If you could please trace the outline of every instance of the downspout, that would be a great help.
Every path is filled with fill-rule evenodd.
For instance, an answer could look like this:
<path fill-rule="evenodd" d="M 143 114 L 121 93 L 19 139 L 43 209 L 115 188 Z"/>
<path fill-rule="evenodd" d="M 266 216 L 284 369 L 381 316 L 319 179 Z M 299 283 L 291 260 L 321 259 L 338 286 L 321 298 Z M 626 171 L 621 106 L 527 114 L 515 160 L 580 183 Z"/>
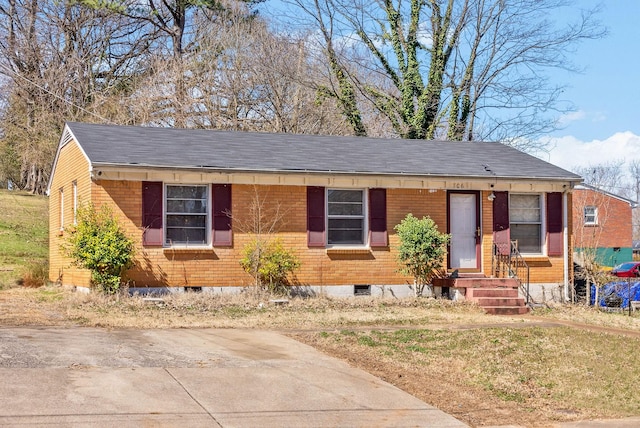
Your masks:
<path fill-rule="evenodd" d="M 568 189 L 563 192 L 563 197 L 562 201 L 563 205 L 563 267 L 564 289 L 564 301 L 566 304 L 569 300 L 569 246 L 568 223 Z"/>

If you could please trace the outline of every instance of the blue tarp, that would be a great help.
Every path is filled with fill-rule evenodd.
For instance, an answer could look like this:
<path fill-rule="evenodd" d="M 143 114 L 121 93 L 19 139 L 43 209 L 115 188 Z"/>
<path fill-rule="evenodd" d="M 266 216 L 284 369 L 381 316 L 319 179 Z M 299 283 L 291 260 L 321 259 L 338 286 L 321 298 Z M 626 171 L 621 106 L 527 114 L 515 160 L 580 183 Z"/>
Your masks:
<path fill-rule="evenodd" d="M 640 282 L 633 278 L 631 282 L 625 281 L 612 282 L 605 285 L 599 290 L 599 301 L 598 306 L 604 307 L 611 306 L 612 301 L 616 307 L 629 308 L 629 300 L 640 300 Z M 591 305 L 595 305 L 595 286 L 591 284 Z M 621 301 L 619 305 L 617 303 Z"/>

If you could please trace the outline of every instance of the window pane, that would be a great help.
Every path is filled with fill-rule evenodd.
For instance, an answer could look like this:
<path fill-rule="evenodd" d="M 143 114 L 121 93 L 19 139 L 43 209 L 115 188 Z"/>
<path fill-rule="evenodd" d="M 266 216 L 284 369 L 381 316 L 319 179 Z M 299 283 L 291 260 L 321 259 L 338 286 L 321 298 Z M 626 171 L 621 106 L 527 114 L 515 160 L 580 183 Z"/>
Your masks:
<path fill-rule="evenodd" d="M 328 242 L 330 244 L 364 244 L 363 235 L 363 219 L 329 219 Z"/>
<path fill-rule="evenodd" d="M 170 227 L 200 228 L 206 228 L 206 216 L 198 215 L 167 215 L 167 226 Z"/>
<path fill-rule="evenodd" d="M 207 195 L 207 186 L 167 186 L 167 198 L 170 199 L 176 198 L 177 199 L 206 199 Z"/>
<path fill-rule="evenodd" d="M 363 203 L 363 192 L 360 190 L 328 190 L 328 199 L 329 203 L 336 202 L 356 202 Z"/>
<path fill-rule="evenodd" d="M 519 251 L 523 253 L 541 253 L 542 249 L 541 244 L 541 226 L 534 224 L 512 224 L 510 232 L 511 240 L 517 240 Z"/>
<path fill-rule="evenodd" d="M 187 243 L 198 244 L 204 244 L 206 239 L 206 230 L 202 229 L 197 229 L 175 228 L 167 227 L 166 236 L 167 244 L 176 244 L 174 243 L 183 244 Z"/>
<path fill-rule="evenodd" d="M 354 215 L 361 216 L 363 213 L 363 208 L 362 204 L 348 203 L 329 203 L 328 209 L 329 215 Z"/>
<path fill-rule="evenodd" d="M 206 200 L 183 200 L 178 199 L 174 200 L 167 200 L 167 213 L 207 213 L 207 205 Z"/>
<path fill-rule="evenodd" d="M 510 200 L 510 212 L 511 222 L 541 222 L 540 197 L 539 195 L 511 195 Z"/>

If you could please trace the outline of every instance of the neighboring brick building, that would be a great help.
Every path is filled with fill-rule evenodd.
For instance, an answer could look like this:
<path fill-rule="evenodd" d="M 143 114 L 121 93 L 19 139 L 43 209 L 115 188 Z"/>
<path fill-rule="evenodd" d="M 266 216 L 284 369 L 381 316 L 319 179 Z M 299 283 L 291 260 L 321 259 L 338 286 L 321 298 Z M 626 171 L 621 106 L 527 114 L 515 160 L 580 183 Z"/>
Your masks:
<path fill-rule="evenodd" d="M 580 263 L 581 253 L 586 251 L 595 257 L 594 261 L 603 266 L 612 267 L 616 265 L 633 259 L 633 246 L 632 237 L 633 233 L 632 210 L 637 206 L 636 202 L 582 183 L 574 188 L 573 199 L 574 250 L 576 254 L 576 260 Z"/>
<path fill-rule="evenodd" d="M 399 242 L 393 228 L 410 212 L 416 217 L 431 216 L 443 232 L 452 233 L 446 269 L 491 275 L 493 243 L 516 241 L 530 266 L 530 283 L 540 286 L 566 287 L 569 279 L 571 216 L 570 192 L 581 177 L 500 143 L 449 142 L 171 129 L 68 123 L 61 138 L 49 184 L 50 204 L 50 277 L 65 284 L 89 287 L 89 273 L 72 266 L 59 251 L 68 227 L 73 224 L 77 207 L 82 204 L 110 205 L 136 246 L 136 265 L 126 273 L 134 290 L 184 289 L 188 287 L 203 287 L 203 291 L 234 291 L 252 284 L 252 279 L 238 263 L 243 246 L 249 241 L 250 204 L 257 194 L 266 204 L 264 210 L 279 208 L 286 215 L 277 233 L 303 262 L 296 276 L 301 285 L 329 294 L 352 295 L 356 285 L 368 285 L 373 295 L 390 292 L 398 296 L 410 294 L 411 279 L 399 274 L 395 248 Z"/>

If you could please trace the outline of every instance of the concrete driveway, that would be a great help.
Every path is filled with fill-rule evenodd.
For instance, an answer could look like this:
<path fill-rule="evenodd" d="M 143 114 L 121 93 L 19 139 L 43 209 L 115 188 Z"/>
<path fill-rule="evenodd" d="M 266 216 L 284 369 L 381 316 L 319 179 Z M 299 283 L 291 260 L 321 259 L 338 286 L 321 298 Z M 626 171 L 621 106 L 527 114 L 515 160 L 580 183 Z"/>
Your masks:
<path fill-rule="evenodd" d="M 405 427 L 412 426 L 445 427 L 466 427 L 463 423 L 387 383 L 367 373 L 275 332 L 239 330 L 195 329 L 163 330 L 112 330 L 89 328 L 0 328 L 0 426 L 22 426 L 45 425 L 96 427 L 160 426 L 165 427 Z"/>

